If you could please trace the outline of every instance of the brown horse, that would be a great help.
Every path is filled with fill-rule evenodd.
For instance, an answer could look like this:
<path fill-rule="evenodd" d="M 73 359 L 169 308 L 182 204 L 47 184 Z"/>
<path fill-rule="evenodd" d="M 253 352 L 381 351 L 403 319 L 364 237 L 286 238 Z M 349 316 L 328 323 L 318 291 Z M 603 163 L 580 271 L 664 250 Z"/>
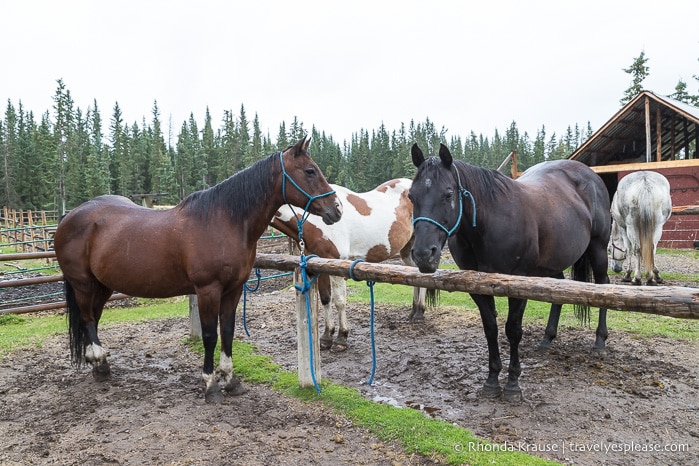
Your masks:
<path fill-rule="evenodd" d="M 214 373 L 214 350 L 218 341 L 217 327 L 220 323 L 221 341 L 220 370 L 224 379 L 224 388 L 235 396 L 247 391 L 233 372 L 231 356 L 236 307 L 255 260 L 257 242 L 280 206 L 287 203 L 309 210 L 330 225 L 341 218 L 342 206 L 321 171 L 308 154 L 309 139 L 304 138 L 295 145 L 261 160 L 211 188 L 193 193 L 172 209 L 160 211 L 140 207 L 124 197 L 110 195 L 98 197 L 77 207 L 60 222 L 55 235 L 54 245 L 57 258 L 63 272 L 68 312 L 71 356 L 78 368 L 84 361 L 91 362 L 95 376 L 109 375 L 110 368 L 97 334 L 98 325 L 105 303 L 114 290 L 136 297 L 161 298 L 190 294 L 197 294 L 205 353 L 202 376 L 205 383 L 205 401 L 220 402 L 223 397 Z"/>

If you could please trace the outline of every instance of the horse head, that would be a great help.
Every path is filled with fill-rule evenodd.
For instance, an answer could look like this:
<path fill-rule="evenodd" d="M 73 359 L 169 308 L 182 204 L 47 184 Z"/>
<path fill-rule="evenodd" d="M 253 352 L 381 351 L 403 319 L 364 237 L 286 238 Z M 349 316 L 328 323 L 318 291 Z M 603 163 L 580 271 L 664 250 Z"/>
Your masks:
<path fill-rule="evenodd" d="M 623 269 L 623 264 L 627 257 L 627 253 L 626 244 L 623 236 L 625 235 L 623 228 L 618 225 L 616 221 L 613 221 L 611 231 L 610 240 L 608 248 L 610 255 L 610 268 L 616 273 L 620 273 Z"/>
<path fill-rule="evenodd" d="M 304 137 L 299 142 L 280 153 L 280 161 L 282 170 L 281 191 L 285 203 L 302 208 L 306 211 L 321 217 L 324 223 L 330 225 L 340 220 L 342 213 L 342 204 L 320 169 L 310 156 L 308 150 L 310 143 L 310 137 Z"/>
<path fill-rule="evenodd" d="M 414 164 L 418 169 L 409 192 L 409 197 L 413 205 L 413 223 L 415 238 L 411 254 L 414 262 L 422 273 L 433 273 L 439 265 L 442 249 L 449 238 L 456 230 L 460 224 L 462 212 L 462 189 L 460 185 L 459 176 L 448 148 L 440 143 L 439 157 L 430 157 L 426 159 L 418 145 L 414 144 L 411 150 L 412 159 Z"/>

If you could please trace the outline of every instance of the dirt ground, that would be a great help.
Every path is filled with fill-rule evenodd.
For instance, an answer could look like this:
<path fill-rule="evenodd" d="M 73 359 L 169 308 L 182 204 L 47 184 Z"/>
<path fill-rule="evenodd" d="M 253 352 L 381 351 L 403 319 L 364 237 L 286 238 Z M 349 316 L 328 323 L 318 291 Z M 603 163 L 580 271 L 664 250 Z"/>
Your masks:
<path fill-rule="evenodd" d="M 562 328 L 551 350 L 542 353 L 535 348 L 544 330 L 537 326 L 526 327 L 521 347 L 523 402 L 517 403 L 481 398 L 478 393 L 487 372 L 487 350 L 478 312 L 431 309 L 424 324 L 407 323 L 408 308 L 382 305 L 378 296 L 375 314 L 376 373 L 372 387 L 364 384 L 372 370 L 368 305 L 350 304 L 348 314 L 352 328 L 349 349 L 343 353 L 322 352 L 322 377 L 358 389 L 366 398 L 410 409 L 466 427 L 480 437 L 502 446 L 528 451 L 567 464 L 643 465 L 699 464 L 699 345 L 662 338 L 644 339 L 611 328 L 604 358 L 591 351 L 594 328 Z M 203 400 L 200 356 L 190 353 L 182 342 L 189 332 L 186 318 L 125 325 L 102 329 L 100 336 L 109 353 L 113 373 L 109 382 L 94 382 L 88 369 L 78 372 L 70 365 L 66 336 L 48 339 L 40 349 L 19 350 L 0 362 L 0 464 L 302 464 L 438 464 L 433 459 L 407 454 L 397 445 L 385 443 L 320 405 L 283 397 L 264 386 L 247 384 L 249 392 L 239 398 L 227 397 L 221 406 L 206 405 Z M 297 370 L 294 291 L 265 292 L 264 287 L 248 301 L 248 326 L 252 337 L 246 337 L 239 318 L 236 334 L 286 369 Z M 506 366 L 508 350 L 501 328 L 501 348 Z M 699 263 L 684 264 L 696 272 Z"/>

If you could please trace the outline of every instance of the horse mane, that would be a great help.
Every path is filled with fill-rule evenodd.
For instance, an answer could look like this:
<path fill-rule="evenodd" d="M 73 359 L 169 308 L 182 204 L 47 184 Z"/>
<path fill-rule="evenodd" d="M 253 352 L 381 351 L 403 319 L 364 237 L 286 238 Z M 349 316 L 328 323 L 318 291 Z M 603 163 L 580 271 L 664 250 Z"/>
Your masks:
<path fill-rule="evenodd" d="M 470 191 L 474 198 L 480 201 L 494 201 L 498 200 L 503 201 L 502 196 L 509 197 L 511 193 L 510 184 L 511 179 L 496 170 L 488 169 L 476 166 L 460 160 L 454 160 L 453 164 L 459 172 L 462 187 Z"/>
<path fill-rule="evenodd" d="M 281 167 L 275 168 L 275 162 L 279 157 L 279 153 L 277 152 L 236 173 L 212 187 L 191 193 L 180 203 L 180 207 L 184 212 L 195 215 L 199 219 L 205 222 L 209 221 L 211 213 L 222 209 L 229 212 L 230 217 L 233 222 L 241 222 L 249 218 L 259 210 L 259 206 L 269 200 L 273 192 L 272 187 L 277 174 L 281 171 Z"/>

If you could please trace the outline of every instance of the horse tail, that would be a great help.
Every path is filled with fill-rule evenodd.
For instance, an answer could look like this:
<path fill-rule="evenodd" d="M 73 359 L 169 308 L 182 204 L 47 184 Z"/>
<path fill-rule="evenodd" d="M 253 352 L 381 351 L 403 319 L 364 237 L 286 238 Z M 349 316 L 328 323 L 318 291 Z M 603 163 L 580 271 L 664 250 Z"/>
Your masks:
<path fill-rule="evenodd" d="M 440 294 L 438 289 L 428 289 L 430 288 L 426 289 L 425 299 L 425 303 L 427 307 L 429 307 L 433 308 L 437 307 L 439 300 L 439 296 Z"/>
<path fill-rule="evenodd" d="M 592 282 L 592 269 L 588 254 L 587 252 L 573 264 L 571 274 L 573 280 L 583 282 Z M 589 325 L 590 321 L 590 305 L 576 304 L 574 306 L 574 314 L 578 319 L 582 325 Z"/>
<path fill-rule="evenodd" d="M 652 203 L 643 199 L 639 199 L 639 214 L 635 219 L 636 224 L 635 226 L 638 237 L 640 250 L 641 259 L 645 267 L 648 277 L 652 277 L 652 274 L 655 267 L 654 260 L 654 234 L 656 227 L 656 213 L 652 208 Z"/>
<path fill-rule="evenodd" d="M 81 316 L 81 312 L 76 300 L 73 286 L 64 278 L 64 289 L 68 312 L 67 316 L 68 324 L 71 359 L 72 363 L 78 367 L 84 363 L 85 349 L 86 326 Z"/>

